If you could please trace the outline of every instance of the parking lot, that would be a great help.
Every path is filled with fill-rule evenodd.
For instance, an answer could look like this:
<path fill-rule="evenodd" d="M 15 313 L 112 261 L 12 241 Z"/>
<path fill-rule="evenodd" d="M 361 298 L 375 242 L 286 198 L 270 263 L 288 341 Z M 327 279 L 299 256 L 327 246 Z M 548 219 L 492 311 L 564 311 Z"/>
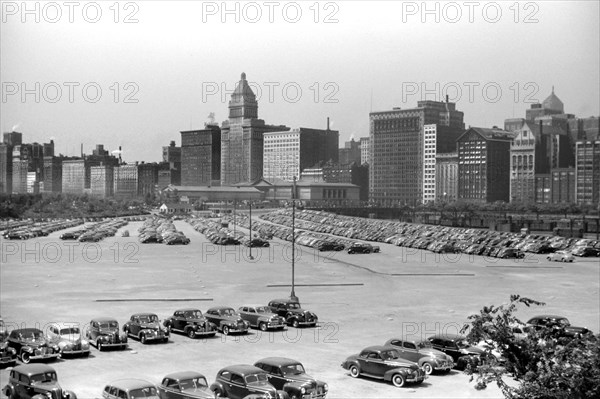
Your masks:
<path fill-rule="evenodd" d="M 422 338 L 442 332 L 456 333 L 470 315 L 486 305 L 506 302 L 511 294 L 519 294 L 548 303 L 544 308 L 522 308 L 522 320 L 543 312 L 567 316 L 573 325 L 586 326 L 596 333 L 600 330 L 600 262 L 598 258 L 577 258 L 574 263 L 550 263 L 543 255 L 529 254 L 523 259 L 502 259 L 451 253 L 441 254 L 379 242 L 381 254 L 349 254 L 345 252 L 319 252 L 311 248 L 296 246 L 296 293 L 304 307 L 319 315 L 320 328 L 289 329 L 283 332 L 265 333 L 253 330 L 246 336 L 191 340 L 183 335 L 173 335 L 169 343 L 144 345 L 130 338 L 128 351 L 100 352 L 92 348 L 91 358 L 59 360 L 53 363 L 62 386 L 76 392 L 79 398 L 98 398 L 106 383 L 118 378 L 137 377 L 159 383 L 163 376 L 173 371 L 194 370 L 204 373 L 211 383 L 220 368 L 231 364 L 252 363 L 266 356 L 284 356 L 301 360 L 309 374 L 328 383 L 330 398 L 461 397 L 503 397 L 496 386 L 477 392 L 461 372 L 433 375 L 420 385 L 395 388 L 389 383 L 365 378 L 353 379 L 339 366 L 344 359 L 369 345 L 382 344 L 391 337 L 404 335 Z M 113 316 L 122 324 L 135 312 L 155 312 L 162 320 L 179 308 L 194 307 L 204 310 L 216 305 L 266 304 L 270 299 L 289 296 L 291 277 L 291 244 L 276 238 L 268 248 L 252 248 L 253 260 L 246 246 L 216 246 L 185 222 L 176 220 L 175 226 L 192 240 L 189 245 L 139 244 L 136 232 L 143 222 L 132 222 L 115 235 L 96 243 L 81 243 L 58 240 L 59 232 L 26 241 L 3 241 L 0 274 L 0 313 L 8 328 L 19 326 L 44 328 L 49 322 L 76 322 L 83 326 L 96 316 Z M 0 385 L 6 385 L 8 370 L 0 370 Z M 122 230 L 129 230 L 131 237 L 121 237 Z"/>

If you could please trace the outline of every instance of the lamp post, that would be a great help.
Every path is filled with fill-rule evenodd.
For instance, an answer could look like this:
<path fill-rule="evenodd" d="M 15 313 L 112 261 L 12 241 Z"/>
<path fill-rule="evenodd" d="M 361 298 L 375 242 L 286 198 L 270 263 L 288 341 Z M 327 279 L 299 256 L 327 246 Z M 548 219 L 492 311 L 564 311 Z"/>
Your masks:
<path fill-rule="evenodd" d="M 233 204 L 233 232 L 235 238 L 236 232 L 236 199 L 234 199 Z"/>
<path fill-rule="evenodd" d="M 298 298 L 295 293 L 295 205 L 296 183 L 296 176 L 294 176 L 293 179 L 292 196 L 291 194 L 292 204 L 292 259 L 291 263 L 292 265 L 292 283 L 291 290 L 290 299 L 294 301 L 298 301 Z"/>
<path fill-rule="evenodd" d="M 252 260 L 254 259 L 252 255 L 252 202 L 250 201 L 248 202 L 249 210 L 249 237 L 250 241 L 249 248 L 249 259 Z"/>

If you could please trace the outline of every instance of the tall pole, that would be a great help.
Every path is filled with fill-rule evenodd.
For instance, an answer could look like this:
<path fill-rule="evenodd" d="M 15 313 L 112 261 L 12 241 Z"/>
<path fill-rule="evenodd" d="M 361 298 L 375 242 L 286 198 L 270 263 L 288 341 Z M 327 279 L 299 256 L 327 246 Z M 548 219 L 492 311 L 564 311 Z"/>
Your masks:
<path fill-rule="evenodd" d="M 290 299 L 297 301 L 298 299 L 295 293 L 295 205 L 296 183 L 296 176 L 294 176 L 293 179 L 292 196 L 291 194 L 292 200 L 292 285 L 291 290 Z"/>
<path fill-rule="evenodd" d="M 249 204 L 249 237 L 250 241 L 249 254 L 249 259 L 254 259 L 252 255 L 252 203 L 251 201 L 247 204 Z"/>
<path fill-rule="evenodd" d="M 234 198 L 233 209 L 233 231 L 235 237 L 236 231 L 236 201 Z"/>

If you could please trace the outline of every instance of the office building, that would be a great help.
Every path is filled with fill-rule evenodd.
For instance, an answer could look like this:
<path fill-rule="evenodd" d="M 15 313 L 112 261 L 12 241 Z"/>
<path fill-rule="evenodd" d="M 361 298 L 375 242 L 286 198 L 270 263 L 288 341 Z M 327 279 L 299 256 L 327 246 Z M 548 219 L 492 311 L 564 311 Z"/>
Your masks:
<path fill-rule="evenodd" d="M 181 131 L 181 138 L 182 142 L 181 151 L 181 186 L 194 186 L 213 185 L 221 180 L 221 129 L 216 125 L 206 125 L 205 129 L 188 131 Z M 173 182 L 170 184 L 178 185 Z M 173 169 L 171 169 L 171 174 L 173 173 Z"/>
<path fill-rule="evenodd" d="M 340 148 L 338 152 L 339 156 L 338 155 L 338 160 L 340 164 L 350 164 L 354 162 L 361 164 L 361 156 L 360 141 L 356 141 L 352 138 L 351 140 L 344 143 L 344 148 Z"/>
<path fill-rule="evenodd" d="M 436 153 L 435 176 L 435 182 L 436 196 L 434 200 L 444 202 L 455 202 L 458 198 L 458 153 L 454 152 L 449 153 Z"/>
<path fill-rule="evenodd" d="M 369 137 L 361 137 L 360 140 L 361 164 L 370 164 L 370 157 L 369 153 L 370 149 L 370 141 Z"/>
<path fill-rule="evenodd" d="M 576 143 L 576 188 L 575 199 L 578 204 L 597 205 L 600 201 L 600 140 L 592 141 L 587 141 L 581 140 Z"/>
<path fill-rule="evenodd" d="M 113 194 L 115 198 L 133 198 L 137 196 L 138 174 L 138 165 L 122 164 L 113 168 L 113 179 L 114 183 Z"/>
<path fill-rule="evenodd" d="M 99 166 L 90 166 L 90 186 L 91 194 L 95 196 L 103 198 L 112 197 L 114 192 L 114 167 L 111 165 L 103 165 Z"/>

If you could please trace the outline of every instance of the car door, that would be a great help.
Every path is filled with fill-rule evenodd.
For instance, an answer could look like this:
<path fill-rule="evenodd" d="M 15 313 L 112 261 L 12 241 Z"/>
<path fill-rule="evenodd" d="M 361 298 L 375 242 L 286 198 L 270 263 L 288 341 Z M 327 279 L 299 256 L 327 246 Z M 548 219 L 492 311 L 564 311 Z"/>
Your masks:
<path fill-rule="evenodd" d="M 403 341 L 403 350 L 401 353 L 401 358 L 417 363 L 419 360 L 422 356 L 418 351 L 418 349 L 414 343 L 405 341 L 404 343 Z"/>
<path fill-rule="evenodd" d="M 246 307 L 248 308 L 244 308 L 246 312 L 245 318 L 249 321 L 252 326 L 257 326 L 258 324 L 258 318 L 259 316 L 256 311 L 253 307 Z"/>
<path fill-rule="evenodd" d="M 161 399 L 178 399 L 182 398 L 178 381 L 174 379 L 165 378 L 159 388 L 159 392 L 163 391 L 162 392 Z"/>
<path fill-rule="evenodd" d="M 28 375 L 20 374 L 18 375 L 18 379 L 16 382 L 16 389 L 17 397 L 24 398 L 30 397 L 33 396 L 33 388 L 30 387 L 30 383 Z"/>
<path fill-rule="evenodd" d="M 243 398 L 247 393 L 246 385 L 245 382 L 244 377 L 236 373 L 232 373 L 231 380 L 229 384 L 230 388 L 227 396 L 232 399 Z"/>
<path fill-rule="evenodd" d="M 138 335 L 140 330 L 139 319 L 139 317 L 132 316 L 130 320 L 129 329 L 130 333 L 134 335 Z"/>
<path fill-rule="evenodd" d="M 279 367 L 271 365 L 259 364 L 256 365 L 267 373 L 269 383 L 279 390 L 283 389 L 283 387 L 288 380 L 284 378 Z"/>
<path fill-rule="evenodd" d="M 365 373 L 372 375 L 378 375 L 377 372 L 379 368 L 380 358 L 378 352 L 367 352 L 362 357 L 362 362 L 361 370 Z"/>
<path fill-rule="evenodd" d="M 183 316 L 183 312 L 177 311 L 173 314 L 171 325 L 171 328 L 178 330 L 183 330 L 184 324 L 183 326 L 182 320 L 184 319 Z"/>

